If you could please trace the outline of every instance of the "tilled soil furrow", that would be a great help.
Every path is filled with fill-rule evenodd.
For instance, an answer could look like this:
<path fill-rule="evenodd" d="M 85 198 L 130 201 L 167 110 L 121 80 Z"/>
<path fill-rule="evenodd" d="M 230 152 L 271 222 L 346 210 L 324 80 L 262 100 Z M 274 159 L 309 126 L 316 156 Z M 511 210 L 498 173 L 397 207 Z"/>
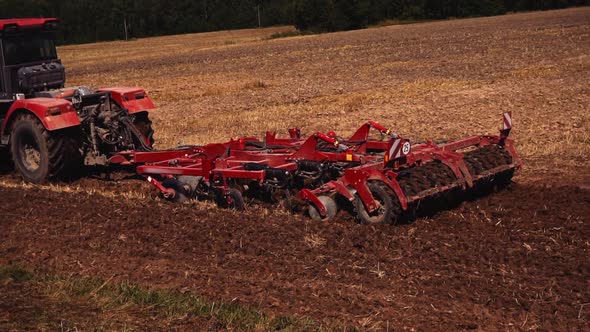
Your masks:
<path fill-rule="evenodd" d="M 213 208 L 208 209 L 191 204 L 174 205 L 149 199 L 141 201 L 113 199 L 95 194 L 54 192 L 46 190 L 28 191 L 0 187 L 0 196 L 12 198 L 0 207 L 1 263 L 18 262 L 56 273 L 70 273 L 133 281 L 157 288 L 186 288 L 210 298 L 245 303 L 275 313 L 308 316 L 319 319 L 333 319 L 357 325 L 400 327 L 417 326 L 427 329 L 449 329 L 476 325 L 486 329 L 501 329 L 524 323 L 550 329 L 565 329 L 587 326 L 590 312 L 580 311 L 581 305 L 590 301 L 587 276 L 590 272 L 587 218 L 590 213 L 590 191 L 574 187 L 536 187 L 514 184 L 509 190 L 461 205 L 458 209 L 439 213 L 433 219 L 422 219 L 405 226 L 362 226 L 345 219 L 332 223 L 317 223 L 294 216 L 276 215 L 262 216 L 257 207 L 243 214 Z"/>

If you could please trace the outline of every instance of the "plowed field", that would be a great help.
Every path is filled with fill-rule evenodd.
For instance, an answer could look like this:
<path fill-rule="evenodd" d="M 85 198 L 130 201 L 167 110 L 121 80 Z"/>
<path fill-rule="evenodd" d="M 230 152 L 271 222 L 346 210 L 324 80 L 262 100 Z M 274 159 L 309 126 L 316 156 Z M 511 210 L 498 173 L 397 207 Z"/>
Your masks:
<path fill-rule="evenodd" d="M 212 204 L 197 202 L 176 205 L 160 200 L 145 182 L 118 174 L 111 182 L 93 177 L 47 186 L 24 185 L 6 166 L 0 177 L 0 266 L 22 266 L 38 275 L 104 280 L 85 298 L 59 296 L 47 286 L 48 279 L 3 278 L 0 272 L 0 330 L 68 329 L 89 330 L 127 330 L 172 329 L 182 330 L 269 329 L 270 324 L 239 325 L 224 317 L 156 311 L 165 305 L 136 304 L 113 309 L 94 296 L 114 284 L 130 283 L 149 290 L 169 290 L 200 295 L 212 304 L 223 302 L 254 309 L 270 317 L 283 317 L 286 322 L 271 327 L 288 327 L 293 320 L 312 319 L 311 329 L 354 327 L 363 330 L 590 330 L 590 67 L 590 8 L 386 27 L 322 35 L 269 39 L 268 35 L 288 28 L 188 35 L 63 47 L 59 51 L 68 70 L 69 85 L 142 85 L 160 107 L 151 114 L 160 148 L 202 143 L 299 125 L 305 132 L 334 129 L 346 136 L 366 120 L 376 120 L 416 139 L 445 139 L 496 131 L 502 111 L 513 111 L 515 140 L 526 165 L 507 189 L 402 226 L 362 226 L 343 213 L 332 223 L 315 222 L 268 206 L 252 206 L 244 213 L 216 209 Z"/>

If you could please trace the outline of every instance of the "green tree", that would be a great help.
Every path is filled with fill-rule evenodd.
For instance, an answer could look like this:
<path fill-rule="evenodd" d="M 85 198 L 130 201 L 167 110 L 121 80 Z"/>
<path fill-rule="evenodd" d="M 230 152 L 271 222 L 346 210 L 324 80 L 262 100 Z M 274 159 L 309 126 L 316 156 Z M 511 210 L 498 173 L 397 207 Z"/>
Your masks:
<path fill-rule="evenodd" d="M 493 15 L 501 14 L 507 11 L 541 10 L 583 5 L 590 5 L 590 0 L 174 0 L 69 0 L 0 0 L 0 18 L 37 17 L 58 17 L 62 23 L 58 40 L 63 43 L 81 43 L 125 38 L 123 21 L 127 20 L 130 37 L 139 37 L 240 28 L 252 28 L 258 26 L 258 7 L 260 11 L 260 18 L 263 26 L 286 24 L 295 24 L 300 30 L 328 31 L 356 29 L 387 19 L 442 19 L 450 17 L 459 17 Z"/>

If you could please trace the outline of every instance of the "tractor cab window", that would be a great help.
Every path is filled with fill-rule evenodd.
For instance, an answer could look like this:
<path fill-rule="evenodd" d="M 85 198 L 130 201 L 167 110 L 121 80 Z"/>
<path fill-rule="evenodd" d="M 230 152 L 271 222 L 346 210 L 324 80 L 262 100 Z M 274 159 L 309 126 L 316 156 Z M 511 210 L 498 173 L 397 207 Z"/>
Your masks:
<path fill-rule="evenodd" d="M 50 34 L 18 34 L 20 35 L 8 36 L 3 37 L 3 45 L 5 64 L 8 66 L 57 59 L 57 55 L 54 40 Z"/>

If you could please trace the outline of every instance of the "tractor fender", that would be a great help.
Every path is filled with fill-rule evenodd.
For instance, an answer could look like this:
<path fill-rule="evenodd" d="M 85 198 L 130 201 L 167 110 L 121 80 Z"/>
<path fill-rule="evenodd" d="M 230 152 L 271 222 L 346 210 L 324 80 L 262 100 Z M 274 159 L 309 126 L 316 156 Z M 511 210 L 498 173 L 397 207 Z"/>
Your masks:
<path fill-rule="evenodd" d="M 66 100 L 50 98 L 30 98 L 32 99 L 15 100 L 8 111 L 4 122 L 1 129 L 3 139 L 8 136 L 12 123 L 18 114 L 25 112 L 34 114 L 48 131 L 52 131 L 80 125 L 80 120 L 72 104 Z"/>
<path fill-rule="evenodd" d="M 113 88 L 104 88 L 97 90 L 100 92 L 111 92 L 111 98 L 124 108 L 128 110 L 129 114 L 152 110 L 156 108 L 153 102 L 149 97 L 143 88 L 139 87 L 115 87 Z"/>

